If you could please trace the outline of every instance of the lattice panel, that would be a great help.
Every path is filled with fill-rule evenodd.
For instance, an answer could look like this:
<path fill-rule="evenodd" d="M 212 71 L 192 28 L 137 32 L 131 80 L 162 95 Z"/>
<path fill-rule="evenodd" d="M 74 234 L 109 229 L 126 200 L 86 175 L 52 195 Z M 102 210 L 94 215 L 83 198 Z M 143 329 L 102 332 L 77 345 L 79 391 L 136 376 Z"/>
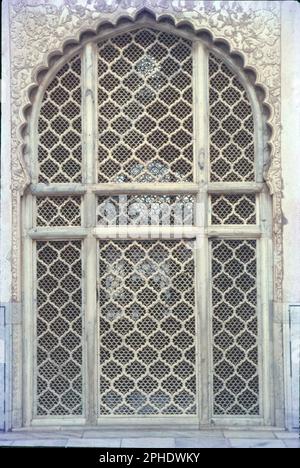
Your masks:
<path fill-rule="evenodd" d="M 212 284 L 213 340 L 213 373 L 214 415 L 259 415 L 258 346 L 257 314 L 256 307 L 257 299 L 256 276 L 256 240 L 212 240 Z"/>
<path fill-rule="evenodd" d="M 213 181 L 253 181 L 255 177 L 254 162 L 254 126 L 251 106 L 245 90 L 235 75 L 227 66 L 223 61 L 210 54 L 209 57 L 209 102 L 210 116 L 209 120 L 210 136 L 210 179 Z"/>
<path fill-rule="evenodd" d="M 81 196 L 72 196 L 48 197 L 36 199 L 37 209 L 37 215 L 36 222 L 37 226 L 81 226 Z"/>
<path fill-rule="evenodd" d="M 211 220 L 212 224 L 256 224 L 256 198 L 254 194 L 245 194 L 241 195 L 237 194 L 232 194 L 228 195 L 211 195 Z"/>
<path fill-rule="evenodd" d="M 98 224 L 106 225 L 193 225 L 194 197 L 190 195 L 129 195 L 131 196 L 121 195 L 123 196 L 98 197 L 98 203 L 97 218 Z"/>
<path fill-rule="evenodd" d="M 39 182 L 49 183 L 70 182 L 81 182 L 81 158 L 82 154 L 81 145 L 81 61 L 79 56 L 76 56 L 68 63 L 63 66 L 49 85 L 45 92 L 42 102 L 38 124 L 39 143 L 38 148 L 39 176 Z"/>
<path fill-rule="evenodd" d="M 82 276 L 81 263 L 81 241 L 37 241 L 37 348 L 36 352 L 37 360 L 36 411 L 38 416 L 45 416 L 82 415 L 82 314 L 81 309 L 82 305 L 81 280 Z"/>
<path fill-rule="evenodd" d="M 103 415 L 159 415 L 196 414 L 195 338 L 193 241 L 171 241 L 157 240 L 155 241 L 101 241 L 99 253 L 99 300 L 100 312 L 99 399 L 100 403 L 99 412 Z"/>
<path fill-rule="evenodd" d="M 163 182 L 192 181 L 193 149 L 192 88 L 192 42 L 174 35 L 149 29 L 142 29 L 123 34 L 98 44 L 99 48 L 98 72 L 99 78 L 98 96 L 99 110 L 99 182 L 127 182 L 131 181 L 146 182 L 156 181 Z"/>

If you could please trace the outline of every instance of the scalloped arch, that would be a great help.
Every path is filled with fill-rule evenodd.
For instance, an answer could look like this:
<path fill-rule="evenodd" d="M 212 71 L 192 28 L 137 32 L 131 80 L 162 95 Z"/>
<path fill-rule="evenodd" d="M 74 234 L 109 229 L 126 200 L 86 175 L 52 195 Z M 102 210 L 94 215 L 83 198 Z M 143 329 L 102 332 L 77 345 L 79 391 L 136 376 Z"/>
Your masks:
<path fill-rule="evenodd" d="M 272 120 L 273 107 L 268 101 L 268 89 L 264 84 L 257 82 L 258 71 L 252 66 L 247 65 L 247 56 L 242 52 L 233 48 L 229 41 L 221 37 L 216 37 L 213 32 L 205 28 L 196 28 L 191 20 L 183 19 L 178 19 L 175 14 L 158 14 L 148 8 L 141 8 L 131 15 L 127 15 L 121 14 L 113 20 L 100 20 L 95 28 L 85 28 L 72 37 L 66 37 L 62 44 L 60 49 L 51 50 L 45 57 L 44 62 L 36 66 L 32 73 L 33 81 L 27 88 L 27 101 L 22 110 L 22 121 L 18 128 L 18 134 L 20 138 L 19 156 L 20 162 L 20 166 L 23 171 L 23 184 L 20 184 L 19 190 L 21 195 L 30 183 L 30 174 L 25 161 L 25 155 L 30 153 L 30 144 L 28 136 L 28 128 L 32 111 L 35 104 L 35 97 L 43 80 L 58 61 L 62 61 L 57 69 L 64 64 L 63 59 L 67 52 L 73 49 L 75 50 L 82 47 L 84 43 L 97 36 L 101 32 L 112 30 L 121 25 L 149 21 L 155 24 L 170 24 L 178 31 L 182 30 L 189 32 L 202 39 L 207 45 L 220 51 L 225 59 L 230 59 L 247 77 L 255 92 L 257 100 L 265 117 L 264 123 L 268 149 L 269 159 L 268 166 L 273 156 L 273 143 L 271 138 L 273 133 Z M 274 188 L 268 178 L 266 170 L 264 176 L 271 193 L 273 193 Z"/>

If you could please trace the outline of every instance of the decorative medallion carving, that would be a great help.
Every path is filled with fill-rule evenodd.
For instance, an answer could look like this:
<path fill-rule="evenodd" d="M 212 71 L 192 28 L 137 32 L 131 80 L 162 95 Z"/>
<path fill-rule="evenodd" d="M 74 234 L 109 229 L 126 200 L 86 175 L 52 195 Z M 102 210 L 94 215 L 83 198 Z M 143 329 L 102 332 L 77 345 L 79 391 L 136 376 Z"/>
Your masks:
<path fill-rule="evenodd" d="M 81 33 L 87 30 L 95 30 L 103 22 L 115 23 L 119 18 L 125 16 L 132 20 L 141 9 L 146 8 L 158 19 L 166 15 L 172 18 L 175 24 L 187 23 L 196 30 L 205 30 L 211 33 L 214 39 L 225 41 L 230 46 L 230 51 L 239 53 L 244 58 L 244 67 L 255 71 L 257 82 L 265 91 L 265 102 L 269 109 L 270 115 L 268 121 L 272 131 L 269 143 L 271 150 L 271 162 L 264 176 L 273 198 L 274 279 L 275 301 L 282 302 L 282 224 L 281 203 L 282 191 L 280 149 L 280 2 L 254 2 L 178 0 L 13 0 L 9 3 L 11 46 L 12 153 L 13 232 L 13 301 L 20 301 L 20 281 L 19 272 L 20 244 L 19 225 L 20 197 L 30 181 L 29 171 L 25 164 L 26 140 L 23 133 L 26 128 L 26 111 L 31 105 L 29 94 L 35 84 L 37 73 L 48 66 L 47 60 L 50 53 L 61 53 L 67 41 L 79 42 Z"/>

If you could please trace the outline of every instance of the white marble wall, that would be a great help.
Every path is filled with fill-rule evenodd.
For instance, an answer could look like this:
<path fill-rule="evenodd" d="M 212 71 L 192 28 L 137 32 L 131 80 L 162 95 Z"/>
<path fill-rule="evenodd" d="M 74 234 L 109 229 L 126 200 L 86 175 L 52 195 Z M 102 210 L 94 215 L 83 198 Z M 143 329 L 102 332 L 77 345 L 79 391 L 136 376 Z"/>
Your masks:
<path fill-rule="evenodd" d="M 300 56 L 299 52 L 300 34 L 300 4 L 295 1 L 281 2 L 282 15 L 281 20 L 281 43 L 282 47 L 281 78 L 282 104 L 282 144 L 283 212 L 286 222 L 283 232 L 284 266 L 283 293 L 284 308 L 287 319 L 290 306 L 294 304 L 300 304 Z M 10 134 L 10 82 L 9 31 L 7 9 L 9 1 L 3 1 L 2 35 L 2 65 L 3 69 L 1 86 L 3 117 L 1 136 L 1 228 L 0 251 L 1 256 L 0 287 L 0 302 L 5 306 L 0 309 L 0 429 L 9 424 L 9 411 L 10 353 L 9 307 L 11 295 L 11 211 Z M 289 375 L 289 356 L 285 352 L 285 376 Z M 286 377 L 286 393 L 290 392 L 288 378 Z M 6 415 L 4 419 L 4 402 L 6 398 Z M 6 391 L 6 397 L 4 393 L 4 380 Z M 295 337 L 300 332 L 295 331 Z M 7 315 L 4 319 L 4 310 Z"/>
<path fill-rule="evenodd" d="M 3 2 L 2 7 L 2 69 L 1 92 L 2 115 L 1 130 L 1 212 L 0 225 L 1 229 L 0 234 L 0 430 L 10 426 L 10 384 L 11 376 L 10 372 L 11 358 L 10 323 L 11 279 L 11 255 L 12 247 L 11 243 L 12 211 L 11 204 L 12 200 L 11 195 L 11 162 L 10 139 L 11 135 L 10 120 L 10 48 L 8 47 L 9 41 L 8 2 Z"/>
<path fill-rule="evenodd" d="M 282 3 L 281 31 L 282 51 L 281 80 L 282 104 L 281 119 L 282 129 L 281 150 L 283 189 L 282 209 L 285 221 L 283 232 L 284 273 L 283 280 L 284 322 L 285 376 L 286 408 L 286 423 L 289 428 L 299 425 L 299 405 L 300 315 L 300 56 L 299 52 L 300 34 L 300 3 L 288 1 Z"/>
<path fill-rule="evenodd" d="M 281 72 L 282 94 L 282 116 L 281 120 L 282 126 L 282 158 L 283 195 L 282 208 L 286 223 L 283 230 L 284 266 L 283 299 L 285 303 L 300 303 L 300 55 L 299 51 L 300 35 L 300 4 L 294 1 L 282 2 L 282 63 Z"/>

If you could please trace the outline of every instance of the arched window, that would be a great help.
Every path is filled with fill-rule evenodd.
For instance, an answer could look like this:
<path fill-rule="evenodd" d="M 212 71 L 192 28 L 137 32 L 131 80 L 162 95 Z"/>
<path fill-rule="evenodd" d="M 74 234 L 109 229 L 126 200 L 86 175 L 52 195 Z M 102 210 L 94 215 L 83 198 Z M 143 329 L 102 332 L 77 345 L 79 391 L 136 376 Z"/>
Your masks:
<path fill-rule="evenodd" d="M 269 404 L 264 398 L 268 372 L 265 363 L 267 324 L 262 312 L 268 301 L 268 272 L 266 264 L 267 221 L 270 214 L 262 177 L 264 160 L 263 119 L 253 86 L 233 59 L 195 34 L 163 24 L 139 21 L 103 32 L 89 39 L 56 62 L 45 76 L 39 90 L 30 127 L 32 171 L 32 185 L 24 206 L 24 265 L 25 327 L 28 333 L 25 347 L 26 423 L 104 423 L 109 420 L 160 423 L 176 420 L 189 424 L 242 420 L 255 424 L 268 421 Z"/>

